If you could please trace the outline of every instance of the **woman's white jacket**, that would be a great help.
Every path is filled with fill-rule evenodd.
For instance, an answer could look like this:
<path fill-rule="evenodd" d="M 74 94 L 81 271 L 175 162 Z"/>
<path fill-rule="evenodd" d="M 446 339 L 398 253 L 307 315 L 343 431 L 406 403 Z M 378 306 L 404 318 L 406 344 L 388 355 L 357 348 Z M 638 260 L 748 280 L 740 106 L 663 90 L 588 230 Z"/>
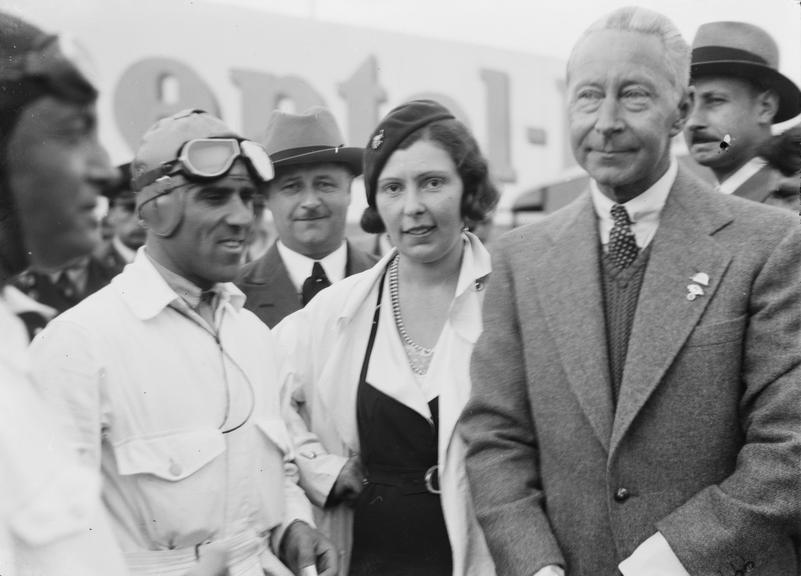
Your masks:
<path fill-rule="evenodd" d="M 389 262 L 394 255 L 394 250 L 368 271 L 349 277 L 321 292 L 303 309 L 285 318 L 274 330 L 284 354 L 283 394 L 290 433 L 293 438 L 301 485 L 315 505 L 322 508 L 345 461 L 360 450 L 356 414 L 356 397 L 360 373 L 376 304 L 378 285 Z M 464 249 L 456 292 L 440 339 L 446 338 L 447 346 L 438 345 L 436 353 L 447 359 L 446 368 L 428 376 L 438 378 L 440 422 L 438 447 L 442 505 L 453 554 L 454 576 L 485 576 L 494 574 L 494 568 L 482 533 L 475 517 L 466 478 L 463 443 L 456 429 L 457 421 L 470 394 L 470 355 L 482 328 L 481 311 L 484 283 L 491 269 L 489 254 L 474 235 L 464 233 Z M 346 575 L 350 557 L 352 514 L 349 508 L 341 504 L 332 509 L 318 510 L 318 525 L 337 543 Z M 397 379 L 398 369 L 393 366 L 374 366 L 374 357 L 369 371 Z M 394 396 L 403 403 L 415 393 L 400 391 Z M 418 386 L 412 378 L 407 387 Z"/>

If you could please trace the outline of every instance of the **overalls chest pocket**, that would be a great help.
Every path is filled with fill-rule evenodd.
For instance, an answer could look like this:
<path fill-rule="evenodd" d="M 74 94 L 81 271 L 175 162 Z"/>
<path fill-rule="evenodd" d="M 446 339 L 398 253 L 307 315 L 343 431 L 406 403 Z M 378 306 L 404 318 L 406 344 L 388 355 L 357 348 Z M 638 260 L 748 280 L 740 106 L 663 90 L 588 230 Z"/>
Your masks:
<path fill-rule="evenodd" d="M 219 457 L 227 450 L 221 431 L 214 429 L 202 429 L 129 438 L 116 443 L 113 448 L 123 493 L 140 526 L 157 549 L 191 546 L 213 534 L 224 515 L 224 490 L 220 490 L 226 480 L 225 458 Z"/>

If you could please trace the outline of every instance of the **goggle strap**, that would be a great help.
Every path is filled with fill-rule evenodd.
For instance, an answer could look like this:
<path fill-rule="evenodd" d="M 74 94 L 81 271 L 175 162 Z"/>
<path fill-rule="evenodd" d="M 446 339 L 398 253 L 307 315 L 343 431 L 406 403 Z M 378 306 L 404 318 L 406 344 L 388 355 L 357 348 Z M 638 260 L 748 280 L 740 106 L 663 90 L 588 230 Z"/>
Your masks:
<path fill-rule="evenodd" d="M 211 176 L 200 173 L 196 167 L 192 166 L 187 153 L 188 146 L 192 141 L 185 143 L 182 148 L 178 158 L 163 163 L 158 167 L 143 173 L 132 179 L 132 187 L 135 191 L 139 191 L 164 176 L 168 176 L 180 171 L 188 179 L 214 179 L 221 178 L 230 171 L 236 159 L 243 158 L 252 175 L 262 182 L 271 181 L 273 174 L 262 174 L 253 158 L 249 147 L 243 148 L 242 143 L 248 140 L 233 139 L 236 143 L 236 151 L 226 162 L 226 168 L 219 173 Z M 264 160 L 272 164 L 268 154 L 264 151 Z M 219 138 L 219 140 L 229 140 L 226 138 Z M 213 137 L 207 140 L 215 140 Z M 264 149 L 259 146 L 260 151 Z"/>
<path fill-rule="evenodd" d="M 160 166 L 156 168 L 143 173 L 132 179 L 131 186 L 134 191 L 139 191 L 151 184 L 163 176 L 169 175 L 177 160 L 173 160 L 161 164 Z"/>

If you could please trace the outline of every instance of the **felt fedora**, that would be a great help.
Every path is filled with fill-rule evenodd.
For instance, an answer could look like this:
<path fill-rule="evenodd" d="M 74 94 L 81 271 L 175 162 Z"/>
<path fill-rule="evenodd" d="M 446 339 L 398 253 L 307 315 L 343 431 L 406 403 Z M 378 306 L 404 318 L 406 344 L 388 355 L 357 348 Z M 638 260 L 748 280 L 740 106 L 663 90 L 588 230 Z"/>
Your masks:
<path fill-rule="evenodd" d="M 779 51 L 776 42 L 765 30 L 752 24 L 741 22 L 720 21 L 703 24 L 699 28 L 692 44 L 691 77 L 694 79 L 706 76 L 735 76 L 756 82 L 763 87 L 773 89 L 779 95 L 779 107 L 773 123 L 790 119 L 801 113 L 801 90 L 788 78 L 778 71 L 779 59 Z"/>
<path fill-rule="evenodd" d="M 275 167 L 314 163 L 341 163 L 347 165 L 356 176 L 362 173 L 363 148 L 345 147 L 343 138 L 333 114 L 325 107 L 313 106 L 301 114 L 286 113 L 279 110 L 273 111 L 268 122 L 265 135 L 261 142 L 267 151 Z"/>
<path fill-rule="evenodd" d="M 111 201 L 121 198 L 126 198 L 135 196 L 131 183 L 131 161 L 117 166 L 117 177 L 113 182 L 106 186 L 101 190 L 101 194 Z"/>

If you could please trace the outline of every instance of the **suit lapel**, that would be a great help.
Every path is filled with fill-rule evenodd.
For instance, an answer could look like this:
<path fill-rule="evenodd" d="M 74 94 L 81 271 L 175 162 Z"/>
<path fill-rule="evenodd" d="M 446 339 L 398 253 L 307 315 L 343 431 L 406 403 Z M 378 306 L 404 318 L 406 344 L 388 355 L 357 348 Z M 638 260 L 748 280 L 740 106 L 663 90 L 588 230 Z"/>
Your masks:
<path fill-rule="evenodd" d="M 252 310 L 270 326 L 274 326 L 285 317 L 301 308 L 301 302 L 296 289 L 291 280 L 276 244 L 273 244 L 264 256 L 247 266 L 238 284 L 247 295 L 247 307 Z M 361 272 L 373 266 L 376 261 L 347 243 L 346 276 Z"/>
<path fill-rule="evenodd" d="M 91 257 L 87 269 L 87 281 L 82 298 L 92 294 L 108 284 L 114 275 L 110 269 L 106 267 L 95 257 Z"/>
<path fill-rule="evenodd" d="M 242 287 L 248 298 L 248 307 L 256 311 L 259 316 L 267 319 L 267 324 L 273 326 L 284 317 L 300 308 L 300 303 L 296 289 L 290 278 L 276 246 L 274 243 L 263 258 L 259 259 L 249 273 L 243 278 Z"/>
<path fill-rule="evenodd" d="M 613 409 L 599 263 L 599 241 L 595 214 L 589 194 L 585 193 L 574 205 L 575 209 L 566 213 L 564 218 L 552 221 L 551 237 L 554 243 L 544 258 L 535 260 L 534 279 L 549 330 L 559 351 L 562 364 L 571 386 L 602 445 L 608 450 L 612 427 Z"/>
<path fill-rule="evenodd" d="M 722 203 L 707 204 L 716 197 L 699 187 L 680 170 L 662 213 L 658 230 L 654 238 L 633 324 L 611 439 L 611 447 L 613 451 L 678 354 L 718 287 L 732 257 L 711 238 L 712 233 L 730 221 L 731 217 Z M 701 271 L 708 276 L 708 286 L 700 285 L 704 293 L 693 300 L 687 300 L 688 285 L 693 284 L 692 277 Z"/>

